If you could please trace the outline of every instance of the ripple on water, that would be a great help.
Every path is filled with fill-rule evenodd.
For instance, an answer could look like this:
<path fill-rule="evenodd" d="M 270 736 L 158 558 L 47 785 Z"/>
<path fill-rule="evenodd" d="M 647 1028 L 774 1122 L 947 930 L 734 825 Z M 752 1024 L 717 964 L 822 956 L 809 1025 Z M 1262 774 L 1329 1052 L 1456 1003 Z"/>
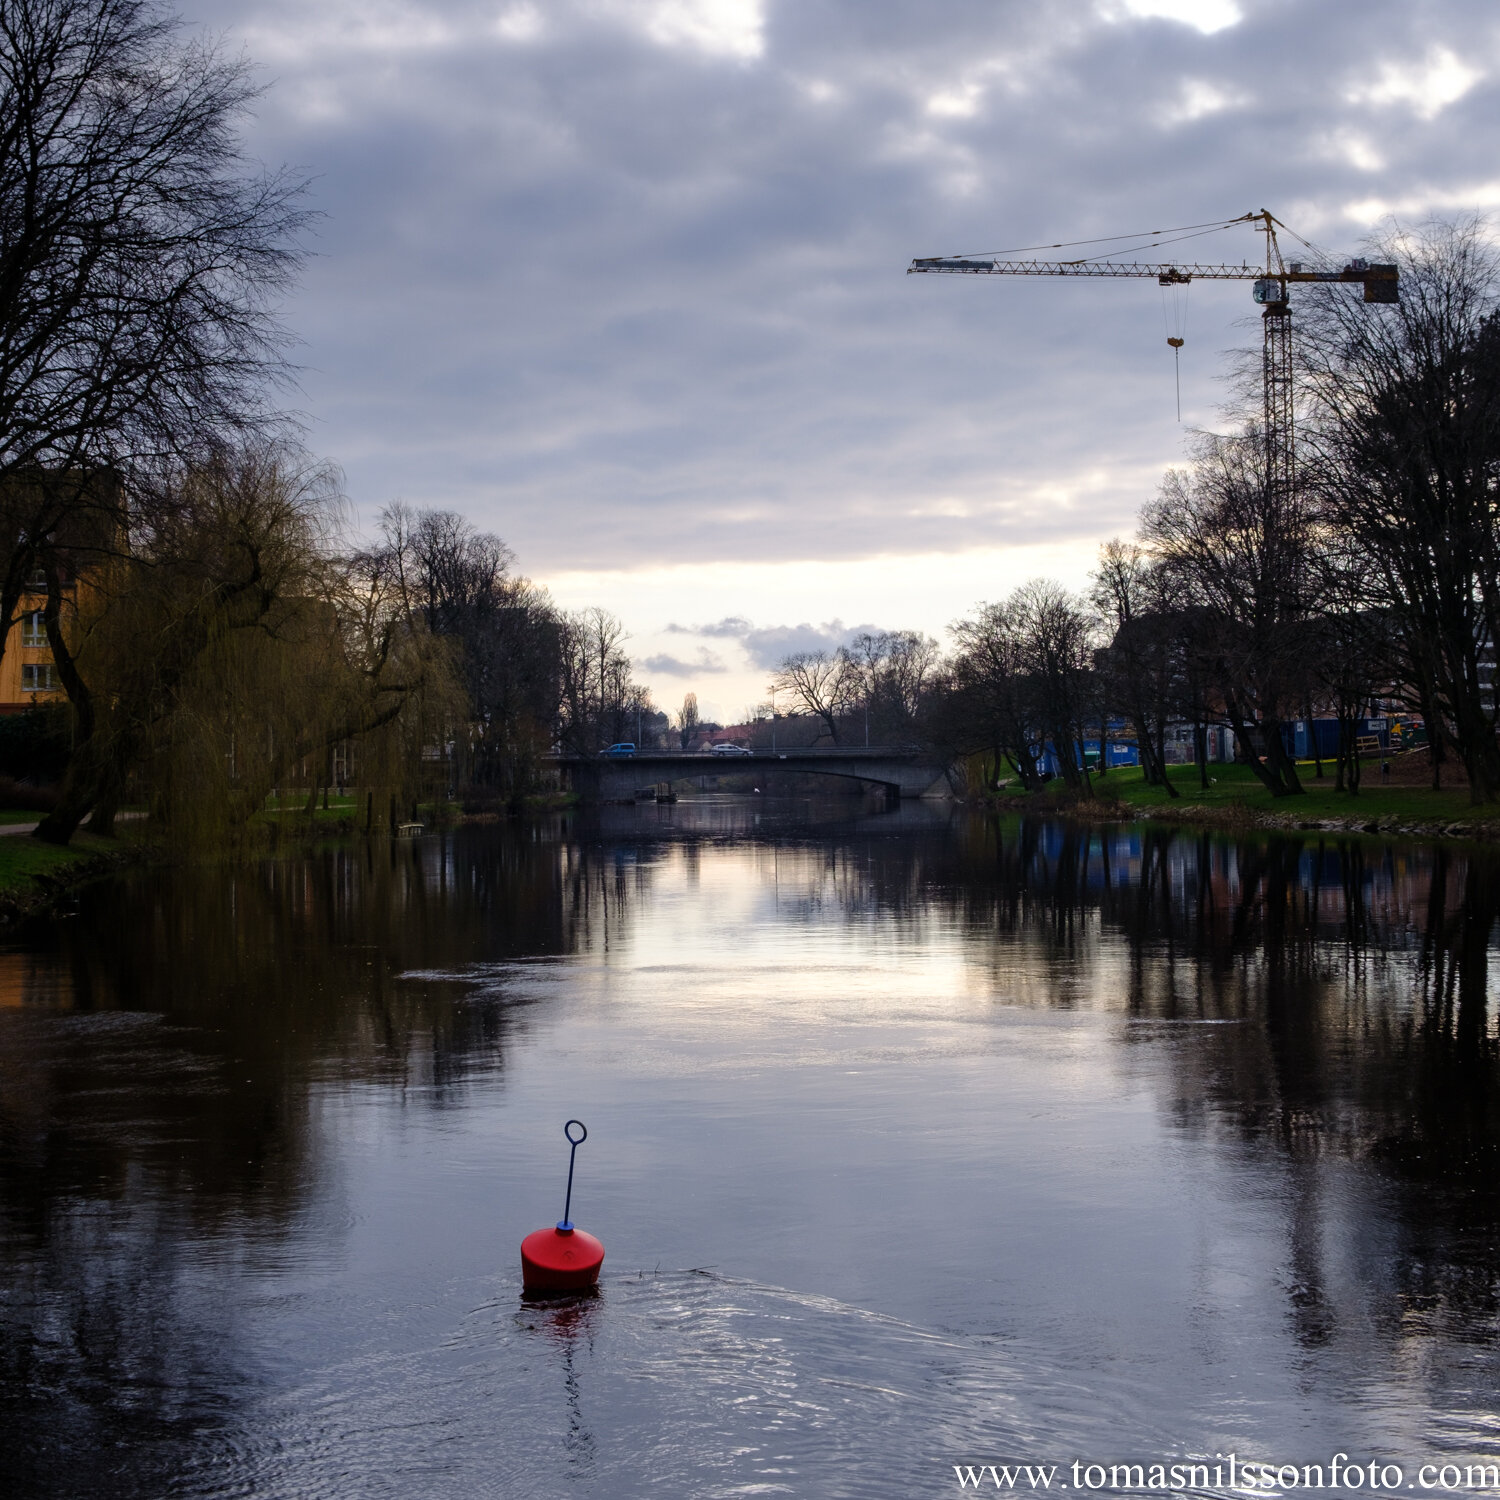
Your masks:
<path fill-rule="evenodd" d="M 997 1341 L 926 1329 L 830 1299 L 725 1279 L 708 1271 L 612 1280 L 595 1299 L 526 1304 L 507 1280 L 445 1339 L 422 1348 L 369 1355 L 309 1372 L 254 1404 L 184 1481 L 192 1495 L 514 1497 L 563 1493 L 605 1496 L 896 1496 L 949 1493 L 955 1462 L 1055 1463 L 1099 1452 L 1103 1433 L 1130 1433 L 1134 1454 L 1150 1459 L 1175 1452 L 1131 1381 L 1102 1375 L 1082 1386 Z"/>

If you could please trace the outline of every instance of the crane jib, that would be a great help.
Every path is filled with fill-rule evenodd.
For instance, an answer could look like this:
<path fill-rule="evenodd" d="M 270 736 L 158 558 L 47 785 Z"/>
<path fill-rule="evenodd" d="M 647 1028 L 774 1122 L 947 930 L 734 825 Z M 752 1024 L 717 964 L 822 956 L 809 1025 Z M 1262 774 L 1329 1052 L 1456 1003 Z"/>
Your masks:
<path fill-rule="evenodd" d="M 1241 264 L 1171 264 L 1094 261 L 1063 262 L 1049 261 L 1012 261 L 972 258 L 925 258 L 913 260 L 907 273 L 1081 277 L 1090 278 L 1151 278 L 1166 286 L 1185 284 L 1195 279 L 1276 281 L 1283 287 L 1292 283 L 1362 283 L 1366 302 L 1391 303 L 1398 301 L 1398 266 L 1354 260 L 1338 271 L 1310 271 L 1297 266 L 1269 275 L 1264 267 Z"/>
<path fill-rule="evenodd" d="M 1294 376 L 1290 290 L 1293 283 L 1340 283 L 1361 285 L 1364 303 L 1399 303 L 1398 265 L 1353 258 L 1339 270 L 1308 269 L 1301 260 L 1284 260 L 1275 230 L 1287 228 L 1266 209 L 1212 226 L 1193 225 L 1186 228 L 1025 247 L 989 254 L 954 255 L 913 259 L 907 274 L 1154 279 L 1163 287 L 1164 312 L 1169 301 L 1180 302 L 1182 289 L 1195 280 L 1251 281 L 1253 299 L 1263 307 L 1263 433 L 1265 449 L 1265 482 L 1269 493 L 1291 497 L 1297 482 L 1294 445 Z M 1109 257 L 1178 242 L 1166 236 L 1195 237 L 1190 231 L 1226 228 L 1233 223 L 1256 223 L 1267 239 L 1264 265 L 1124 262 Z M 1096 246 L 1114 242 L 1120 248 L 1065 261 L 1003 258 L 1033 250 Z M 1175 360 L 1185 341 L 1183 328 L 1168 326 L 1168 342 Z M 1123 245 L 1119 241 L 1150 235 L 1151 244 Z M 1315 246 L 1294 236 L 1316 254 Z"/>

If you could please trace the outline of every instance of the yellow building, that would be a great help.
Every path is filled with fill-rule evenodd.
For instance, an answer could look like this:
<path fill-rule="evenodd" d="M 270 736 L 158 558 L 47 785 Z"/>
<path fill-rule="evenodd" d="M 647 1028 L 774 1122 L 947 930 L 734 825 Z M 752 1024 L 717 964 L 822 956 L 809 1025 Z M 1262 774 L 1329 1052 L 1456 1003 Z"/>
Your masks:
<path fill-rule="evenodd" d="M 8 475 L 0 508 L 10 540 L 27 530 L 48 536 L 48 552 L 61 582 L 61 619 L 65 631 L 72 630 L 79 601 L 79 580 L 97 579 L 102 560 L 119 550 L 125 531 L 121 483 L 116 475 L 106 470 L 69 470 Z M 36 705 L 65 698 L 45 631 L 46 580 L 39 568 L 19 602 L 19 619 L 10 629 L 0 661 L 0 715 L 16 714 Z"/>
<path fill-rule="evenodd" d="M 10 630 L 0 662 L 0 715 L 22 712 L 34 705 L 64 697 L 47 641 L 43 617 L 46 584 L 38 578 L 38 589 L 23 596 L 21 618 Z M 65 610 L 69 608 L 73 585 L 65 589 Z"/>

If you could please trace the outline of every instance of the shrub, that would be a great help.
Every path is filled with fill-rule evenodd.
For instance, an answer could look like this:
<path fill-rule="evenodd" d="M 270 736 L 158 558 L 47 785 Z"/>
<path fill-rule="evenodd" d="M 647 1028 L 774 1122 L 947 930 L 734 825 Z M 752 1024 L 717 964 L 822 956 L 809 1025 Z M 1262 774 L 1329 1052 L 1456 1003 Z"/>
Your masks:
<path fill-rule="evenodd" d="M 0 716 L 0 778 L 37 784 L 52 783 L 60 780 L 69 760 L 71 745 L 69 710 L 62 704 L 37 705 L 20 714 Z M 9 806 L 30 806 L 35 804 L 10 802 Z"/>

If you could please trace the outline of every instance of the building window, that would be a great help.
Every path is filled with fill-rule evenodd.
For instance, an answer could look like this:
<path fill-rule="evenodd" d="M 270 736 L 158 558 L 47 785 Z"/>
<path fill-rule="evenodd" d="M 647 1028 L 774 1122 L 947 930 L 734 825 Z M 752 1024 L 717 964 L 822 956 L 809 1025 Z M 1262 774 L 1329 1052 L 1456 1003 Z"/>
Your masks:
<path fill-rule="evenodd" d="M 22 688 L 24 692 L 54 691 L 58 687 L 53 663 L 29 663 L 22 666 Z"/>
<path fill-rule="evenodd" d="M 21 643 L 23 647 L 45 647 L 47 643 L 43 611 L 31 611 L 22 616 L 22 632 Z"/>

